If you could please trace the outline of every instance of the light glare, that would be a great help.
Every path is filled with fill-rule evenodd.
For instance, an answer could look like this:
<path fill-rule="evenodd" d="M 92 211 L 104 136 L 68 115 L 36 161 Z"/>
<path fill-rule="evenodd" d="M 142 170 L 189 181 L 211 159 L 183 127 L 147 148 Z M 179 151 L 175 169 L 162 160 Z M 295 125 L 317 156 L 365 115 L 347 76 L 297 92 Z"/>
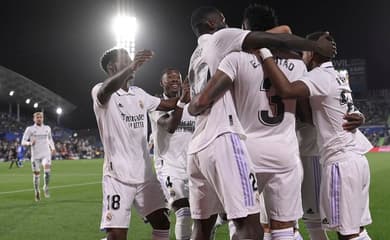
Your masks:
<path fill-rule="evenodd" d="M 9 93 L 9 96 L 13 96 L 15 92 L 16 91 L 11 90 Z"/>
<path fill-rule="evenodd" d="M 56 113 L 59 115 L 61 115 L 63 111 L 61 107 L 59 107 L 56 109 Z"/>
<path fill-rule="evenodd" d="M 28 97 L 25 102 L 27 104 L 29 104 L 31 101 L 30 97 L 29 99 Z"/>
<path fill-rule="evenodd" d="M 38 103 L 36 101 L 33 106 L 34 108 L 38 108 Z"/>

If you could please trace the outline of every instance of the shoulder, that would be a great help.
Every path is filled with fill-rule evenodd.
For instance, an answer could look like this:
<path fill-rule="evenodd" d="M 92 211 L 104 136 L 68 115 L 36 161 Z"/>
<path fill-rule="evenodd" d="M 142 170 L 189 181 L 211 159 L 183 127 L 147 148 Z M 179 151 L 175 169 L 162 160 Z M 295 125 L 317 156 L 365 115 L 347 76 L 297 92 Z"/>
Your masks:
<path fill-rule="evenodd" d="M 92 87 L 91 92 L 92 95 L 97 95 L 98 90 L 101 88 L 103 83 L 101 82 L 97 84 Z"/>

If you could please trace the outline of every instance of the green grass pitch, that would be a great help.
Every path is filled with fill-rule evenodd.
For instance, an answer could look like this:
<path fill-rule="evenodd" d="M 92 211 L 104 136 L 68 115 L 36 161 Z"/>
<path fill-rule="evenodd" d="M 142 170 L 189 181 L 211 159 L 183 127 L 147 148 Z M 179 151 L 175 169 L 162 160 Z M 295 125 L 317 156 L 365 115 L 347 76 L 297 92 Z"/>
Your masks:
<path fill-rule="evenodd" d="M 53 166 L 51 183 L 51 198 L 43 199 L 39 202 L 34 201 L 30 163 L 26 163 L 23 168 L 8 169 L 9 163 L 0 163 L 0 240 L 40 239 L 45 240 L 53 239 L 60 240 L 98 240 L 104 237 L 104 233 L 99 231 L 101 208 L 101 184 L 102 160 L 81 160 L 77 161 L 54 161 Z M 390 218 L 390 193 L 389 189 L 390 179 L 390 154 L 382 153 L 373 153 L 368 155 L 371 169 L 371 184 L 370 195 L 371 211 L 374 223 L 367 228 L 373 240 L 384 240 L 390 238 L 390 230 L 389 226 Z M 150 239 L 151 227 L 147 225 L 134 213 L 131 222 L 128 239 L 137 240 Z M 227 227 L 223 226 L 217 231 L 217 239 L 228 239 Z M 305 239 L 308 239 L 303 226 L 300 227 Z M 330 233 L 331 239 L 336 239 L 334 235 Z M 43 180 L 41 175 L 41 187 Z M 172 218 L 172 227 L 174 223 Z M 173 229 L 170 234 L 173 235 Z"/>

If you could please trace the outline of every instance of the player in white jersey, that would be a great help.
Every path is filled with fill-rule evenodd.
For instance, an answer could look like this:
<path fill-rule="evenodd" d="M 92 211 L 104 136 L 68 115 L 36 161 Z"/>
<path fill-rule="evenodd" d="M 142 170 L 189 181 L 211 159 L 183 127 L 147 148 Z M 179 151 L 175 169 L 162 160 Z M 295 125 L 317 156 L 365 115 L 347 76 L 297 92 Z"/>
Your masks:
<path fill-rule="evenodd" d="M 154 148 L 154 159 L 157 175 L 169 204 L 176 216 L 175 235 L 177 240 L 190 240 L 192 229 L 192 225 L 189 201 L 189 193 L 187 169 L 187 155 L 188 145 L 191 139 L 195 123 L 194 117 L 189 115 L 187 108 L 190 99 L 188 94 L 188 98 L 182 103 L 178 103 L 183 107 L 178 107 L 174 110 L 169 112 L 157 111 L 151 112 L 150 115 Z M 160 84 L 163 89 L 163 99 L 167 99 L 179 96 L 182 89 L 189 92 L 188 82 L 183 84 L 181 75 L 179 70 L 174 68 L 168 68 L 163 71 Z"/>
<path fill-rule="evenodd" d="M 253 211 L 252 206 L 259 204 L 253 199 L 254 189 L 248 178 L 255 182 L 254 174 L 249 174 L 249 157 L 241 138 L 244 134 L 237 117 L 230 92 L 225 92 L 217 97 L 213 96 L 213 106 L 201 115 L 197 117 L 194 135 L 189 148 L 190 160 L 189 164 L 190 184 L 190 201 L 192 216 L 195 220 L 193 239 L 208 239 L 217 214 L 225 210 L 228 219 L 232 219 L 236 226 L 238 238 L 251 238 L 256 239 L 262 236 L 261 229 L 257 229 L 258 217 L 257 211 Z M 210 75 L 214 74 L 221 60 L 229 53 L 235 51 L 255 49 L 264 46 L 309 49 L 320 49 L 326 56 L 332 52 L 331 46 L 328 41 L 318 42 L 305 41 L 297 36 L 286 34 L 274 34 L 262 32 L 251 32 L 226 27 L 225 19 L 222 13 L 213 7 L 203 7 L 194 11 L 191 18 L 192 29 L 198 38 L 198 46 L 192 55 L 189 70 L 189 77 L 192 95 L 198 94 L 205 86 Z M 199 115 L 204 109 L 199 111 L 198 106 L 202 104 L 202 99 L 195 98 L 190 114 Z M 223 183 L 230 180 L 229 187 Z M 236 196 L 232 198 L 233 191 Z"/>
<path fill-rule="evenodd" d="M 135 71 L 144 63 L 152 57 L 152 52 L 145 50 L 137 53 L 133 62 L 130 58 L 127 51 L 123 49 L 113 49 L 106 52 L 101 59 L 101 66 L 108 76 L 105 81 L 94 86 L 92 92 L 93 106 L 101 138 L 105 152 L 103 170 L 103 203 L 101 229 L 105 229 L 108 234 L 107 239 L 122 240 L 127 239 L 127 232 L 131 215 L 131 207 L 134 206 L 141 216 L 145 217 L 152 226 L 153 230 L 151 240 L 169 240 L 169 220 L 166 214 L 166 208 L 165 199 L 160 185 L 152 169 L 147 146 L 147 112 L 155 110 L 170 110 L 175 108 L 178 97 L 167 100 L 161 100 L 148 94 L 140 88 L 133 86 L 129 86 Z"/>
<path fill-rule="evenodd" d="M 42 165 L 44 169 L 44 186 L 43 184 L 44 195 L 46 198 L 50 197 L 49 190 L 49 186 L 51 166 L 51 158 L 55 151 L 55 148 L 50 127 L 43 124 L 44 116 L 42 112 L 34 112 L 33 117 L 34 125 L 27 127 L 23 135 L 21 144 L 24 146 L 31 146 L 31 163 L 33 174 L 33 183 L 35 195 L 35 200 L 38 201 L 40 200 L 40 192 L 39 188 L 40 182 L 40 169 Z"/>
<path fill-rule="evenodd" d="M 329 57 L 325 57 L 317 53 L 311 52 L 303 52 L 303 58 L 310 71 L 291 84 L 276 66 L 269 50 L 262 48 L 261 53 L 264 62 L 263 66 L 270 78 L 278 93 L 284 98 L 301 97 L 309 97 L 313 120 L 317 132 L 317 144 L 321 157 L 322 175 L 320 195 L 320 212 L 323 226 L 327 229 L 337 231 L 340 239 L 370 239 L 364 227 L 371 223 L 368 195 L 370 173 L 367 160 L 364 155 L 372 146 L 359 130 L 351 132 L 344 130 L 342 126 L 345 114 L 355 112 L 350 87 L 347 79 L 335 71 Z M 328 34 L 321 32 L 309 34 L 308 39 L 331 38 Z"/>

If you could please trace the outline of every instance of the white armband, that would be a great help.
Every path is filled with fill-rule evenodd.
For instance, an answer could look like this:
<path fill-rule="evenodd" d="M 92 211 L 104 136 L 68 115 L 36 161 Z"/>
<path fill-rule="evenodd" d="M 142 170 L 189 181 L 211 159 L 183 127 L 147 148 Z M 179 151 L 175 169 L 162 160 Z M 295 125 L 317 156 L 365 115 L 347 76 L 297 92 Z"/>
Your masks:
<path fill-rule="evenodd" d="M 260 54 L 263 60 L 263 61 L 267 59 L 268 58 L 273 57 L 273 56 L 270 50 L 266 48 L 261 48 L 260 50 Z"/>
<path fill-rule="evenodd" d="M 176 105 L 178 107 L 182 109 L 183 109 L 186 104 L 187 103 L 182 102 L 179 100 Z"/>

